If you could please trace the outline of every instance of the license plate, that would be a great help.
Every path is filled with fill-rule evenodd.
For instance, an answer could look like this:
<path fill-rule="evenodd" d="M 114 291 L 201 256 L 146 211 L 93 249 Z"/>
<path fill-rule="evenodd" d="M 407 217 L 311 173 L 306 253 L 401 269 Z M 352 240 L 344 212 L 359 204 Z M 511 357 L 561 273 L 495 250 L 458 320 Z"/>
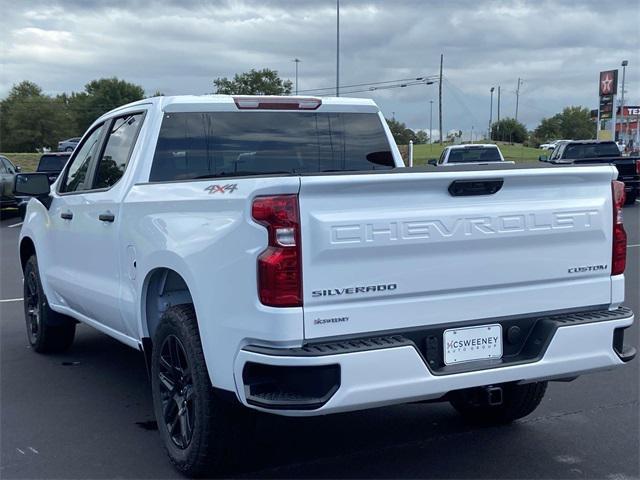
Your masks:
<path fill-rule="evenodd" d="M 500 324 L 493 324 L 481 326 L 450 329 L 446 330 L 443 335 L 444 353 L 444 361 L 446 365 L 481 360 L 501 358 L 503 353 L 502 346 L 502 328 Z"/>

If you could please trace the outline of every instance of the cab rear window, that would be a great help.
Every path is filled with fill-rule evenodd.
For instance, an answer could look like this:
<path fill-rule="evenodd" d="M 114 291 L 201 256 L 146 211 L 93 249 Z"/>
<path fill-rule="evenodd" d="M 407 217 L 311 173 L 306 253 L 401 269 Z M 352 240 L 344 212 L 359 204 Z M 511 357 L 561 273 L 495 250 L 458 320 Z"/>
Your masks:
<path fill-rule="evenodd" d="M 485 162 L 498 162 L 502 160 L 497 148 L 489 147 L 470 147 L 472 148 L 455 149 L 451 149 L 447 163 L 462 163 Z"/>
<path fill-rule="evenodd" d="M 69 158 L 69 155 L 43 155 L 40 159 L 37 167 L 37 171 L 40 172 L 45 171 L 60 172 L 63 168 Z"/>
<path fill-rule="evenodd" d="M 567 144 L 563 157 L 563 158 L 568 159 L 596 158 L 613 157 L 620 156 L 620 152 L 617 146 L 614 142 L 607 142 L 604 143 Z"/>
<path fill-rule="evenodd" d="M 392 153 L 380 119 L 377 114 L 358 113 L 264 112 L 228 112 L 200 113 L 165 113 L 155 152 L 149 181 L 165 181 L 234 176 L 272 174 L 295 174 L 340 171 L 361 171 L 394 168 Z"/>

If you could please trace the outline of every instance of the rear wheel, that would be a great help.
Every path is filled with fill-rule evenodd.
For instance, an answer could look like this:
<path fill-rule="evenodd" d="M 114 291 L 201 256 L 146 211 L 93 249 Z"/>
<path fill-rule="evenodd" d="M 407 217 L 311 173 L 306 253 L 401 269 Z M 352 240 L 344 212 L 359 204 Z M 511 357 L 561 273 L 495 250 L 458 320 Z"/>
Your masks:
<path fill-rule="evenodd" d="M 159 430 L 170 460 L 179 471 L 188 476 L 202 476 L 229 466 L 231 457 L 238 449 L 233 448 L 238 436 L 244 433 L 250 419 L 249 412 L 242 408 L 217 397 L 212 388 L 203 353 L 194 308 L 190 305 L 178 305 L 170 308 L 165 312 L 154 336 L 151 365 L 152 387 L 155 414 Z"/>
<path fill-rule="evenodd" d="M 632 205 L 636 202 L 638 195 L 637 191 L 635 191 L 635 192 L 627 194 L 626 197 L 625 204 L 628 205 Z"/>
<path fill-rule="evenodd" d="M 450 402 L 453 407 L 468 420 L 475 423 L 488 424 L 505 424 L 526 416 L 533 412 L 539 405 L 545 393 L 547 386 L 547 382 L 539 382 L 522 385 L 514 384 L 502 384 L 502 403 L 498 405 L 490 405 L 487 401 L 485 389 L 476 388 L 452 392 Z"/>
<path fill-rule="evenodd" d="M 43 291 L 40 279 L 36 255 L 32 255 L 25 264 L 23 290 L 25 318 L 29 342 L 34 351 L 41 353 L 50 353 L 66 351 L 72 344 L 75 334 L 75 321 L 66 316 L 53 311 L 49 306 Z"/>

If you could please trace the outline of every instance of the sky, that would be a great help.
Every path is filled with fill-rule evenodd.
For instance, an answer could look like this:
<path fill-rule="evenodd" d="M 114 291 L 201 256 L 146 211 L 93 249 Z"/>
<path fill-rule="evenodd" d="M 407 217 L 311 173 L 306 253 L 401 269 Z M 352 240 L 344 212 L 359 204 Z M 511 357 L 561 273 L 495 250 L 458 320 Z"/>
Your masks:
<path fill-rule="evenodd" d="M 522 79 L 518 119 L 531 128 L 571 104 L 597 108 L 598 71 L 618 68 L 627 59 L 625 104 L 640 105 L 640 0 L 597 1 L 585 0 L 528 1 L 454 0 L 340 0 L 340 84 L 349 85 L 438 75 L 440 54 L 444 54 L 443 85 L 443 130 L 487 131 L 489 120 L 491 86 L 501 86 L 501 117 L 514 117 L 517 79 Z M 158 0 L 0 0 L 0 99 L 6 96 L 12 85 L 26 79 L 38 83 L 46 94 L 79 91 L 92 79 L 115 76 L 143 86 L 148 96 L 159 90 L 167 95 L 213 93 L 213 79 L 257 68 L 277 69 L 281 77 L 295 80 L 294 58 L 299 58 L 299 91 L 336 86 L 336 0 L 184 0 L 180 1 Z M 351 94 L 375 99 L 387 117 L 394 117 L 413 129 L 430 129 L 430 100 L 434 100 L 432 122 L 434 133 L 438 127 L 438 83 Z M 497 117 L 497 94 L 495 90 L 493 119 Z"/>

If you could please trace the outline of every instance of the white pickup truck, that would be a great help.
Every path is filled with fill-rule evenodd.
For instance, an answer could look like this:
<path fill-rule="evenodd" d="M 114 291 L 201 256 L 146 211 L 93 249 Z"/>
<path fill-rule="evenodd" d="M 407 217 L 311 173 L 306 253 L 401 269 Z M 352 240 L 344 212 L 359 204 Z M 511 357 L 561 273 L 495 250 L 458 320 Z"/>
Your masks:
<path fill-rule="evenodd" d="M 18 174 L 15 190 L 31 197 L 18 243 L 24 274 L 24 307 L 29 340 L 35 352 L 63 351 L 73 343 L 76 321 L 85 323 L 144 353 L 150 372 L 156 419 L 171 461 L 186 475 L 201 475 L 222 465 L 252 409 L 288 416 L 313 416 L 405 402 L 445 399 L 468 418 L 488 422 L 508 422 L 531 413 L 541 401 L 549 380 L 567 380 L 588 372 L 617 367 L 632 359 L 636 350 L 624 345 L 624 330 L 633 324 L 633 313 L 623 305 L 626 236 L 622 222 L 623 187 L 613 166 L 496 165 L 406 169 L 379 108 L 372 101 L 341 98 L 182 96 L 149 99 L 121 107 L 100 117 L 83 137 L 60 176 L 50 188 L 46 174 Z"/>

